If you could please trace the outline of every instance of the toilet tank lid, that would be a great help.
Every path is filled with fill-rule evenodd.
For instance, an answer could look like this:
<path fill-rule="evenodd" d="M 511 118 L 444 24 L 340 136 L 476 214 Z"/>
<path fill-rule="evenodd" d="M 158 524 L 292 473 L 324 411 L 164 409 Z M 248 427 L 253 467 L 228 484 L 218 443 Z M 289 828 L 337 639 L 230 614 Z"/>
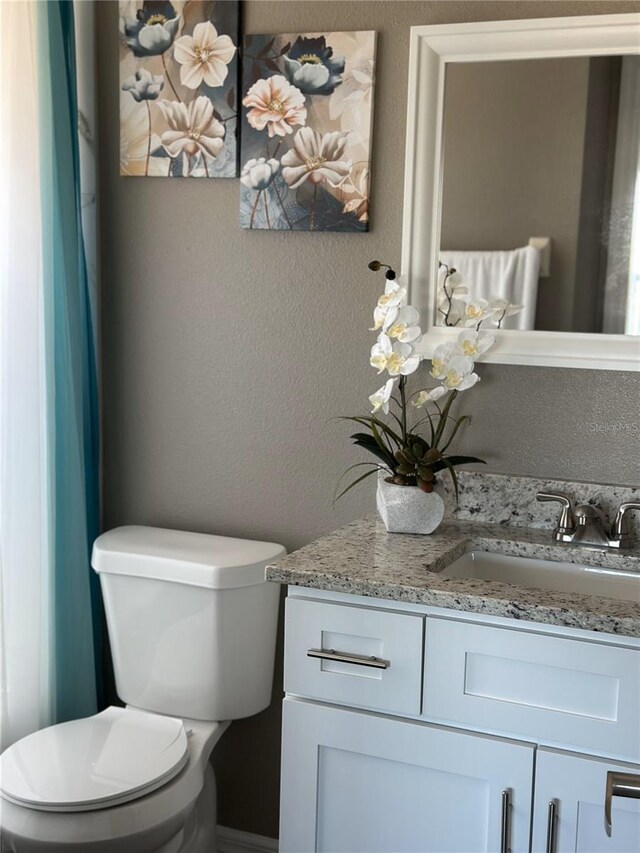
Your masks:
<path fill-rule="evenodd" d="M 250 586 L 265 582 L 264 571 L 266 564 L 285 555 L 284 547 L 275 543 L 141 526 L 123 526 L 104 533 L 95 540 L 92 555 L 92 565 L 96 572 L 141 577 L 216 589 L 226 589 Z"/>

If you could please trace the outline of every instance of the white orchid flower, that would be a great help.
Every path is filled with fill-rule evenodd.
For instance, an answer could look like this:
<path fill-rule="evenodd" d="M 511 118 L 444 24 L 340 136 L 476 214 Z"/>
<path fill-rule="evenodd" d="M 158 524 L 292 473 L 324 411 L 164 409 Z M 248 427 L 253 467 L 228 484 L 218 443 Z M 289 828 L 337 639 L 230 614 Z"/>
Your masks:
<path fill-rule="evenodd" d="M 386 369 L 391 376 L 408 375 L 414 372 L 420 364 L 420 356 L 415 354 L 412 345 L 398 342 L 393 344 L 387 334 L 381 332 L 376 343 L 371 350 L 370 364 L 381 373 Z"/>
<path fill-rule="evenodd" d="M 378 303 L 378 307 L 390 309 L 404 307 L 407 303 L 407 289 L 396 279 L 387 280 L 384 294 L 380 296 Z"/>
<path fill-rule="evenodd" d="M 407 305 L 407 291 L 406 287 L 402 286 L 397 279 L 387 280 L 384 294 L 381 295 L 374 311 L 374 326 L 371 330 L 376 331 L 384 327 L 385 323 L 388 319 L 387 325 L 394 321 L 399 309 Z"/>
<path fill-rule="evenodd" d="M 459 272 L 455 272 L 448 276 L 446 268 L 441 268 L 438 277 L 438 285 L 442 298 L 447 299 L 447 294 L 452 298 L 462 296 L 468 293 L 468 288 L 462 283 L 463 279 Z"/>
<path fill-rule="evenodd" d="M 448 390 L 464 391 L 472 387 L 479 381 L 480 377 L 474 372 L 474 363 L 471 358 L 464 356 L 454 356 L 449 360 L 443 382 L 444 387 Z"/>
<path fill-rule="evenodd" d="M 430 372 L 433 377 L 437 379 L 443 379 L 446 374 L 448 363 L 455 353 L 455 348 L 453 344 L 449 343 L 437 346 L 432 357 L 432 367 Z"/>
<path fill-rule="evenodd" d="M 388 414 L 389 410 L 389 403 L 394 386 L 397 380 L 392 378 L 387 381 L 384 386 L 376 391 L 373 395 L 369 396 L 369 400 L 372 406 L 372 414 L 382 411 L 384 414 Z"/>
<path fill-rule="evenodd" d="M 429 402 L 438 400 L 447 393 L 447 389 L 443 385 L 439 385 L 428 391 L 420 391 L 412 401 L 412 405 L 417 408 L 421 408 Z"/>
<path fill-rule="evenodd" d="M 488 301 L 482 298 L 468 301 L 465 306 L 462 324 L 467 327 L 476 325 L 481 322 L 494 312 L 490 309 Z"/>
<path fill-rule="evenodd" d="M 389 311 L 383 323 L 383 329 L 390 338 L 395 339 L 402 343 L 415 343 L 421 338 L 422 334 L 419 324 L 420 318 L 419 312 L 414 306 L 407 305 L 401 308 Z"/>
<path fill-rule="evenodd" d="M 387 316 L 393 311 L 393 318 L 397 312 L 397 308 L 389 308 L 385 306 L 380 306 L 378 304 L 374 310 L 374 326 L 370 328 L 370 331 L 377 331 L 383 328 Z"/>
<path fill-rule="evenodd" d="M 504 299 L 493 299 L 489 304 L 488 309 L 493 316 L 492 319 L 497 320 L 498 329 L 502 321 L 505 317 L 512 316 L 520 312 L 525 306 L 514 304 Z"/>
<path fill-rule="evenodd" d="M 504 311 L 505 316 L 511 316 L 516 314 L 525 307 L 521 305 L 514 304 L 504 299 L 493 299 L 489 304 L 489 310 L 495 313 L 503 313 Z"/>
<path fill-rule="evenodd" d="M 495 342 L 495 337 L 487 332 L 481 332 L 470 329 L 465 329 L 458 334 L 457 343 L 457 347 L 463 355 L 474 359 L 489 350 Z"/>

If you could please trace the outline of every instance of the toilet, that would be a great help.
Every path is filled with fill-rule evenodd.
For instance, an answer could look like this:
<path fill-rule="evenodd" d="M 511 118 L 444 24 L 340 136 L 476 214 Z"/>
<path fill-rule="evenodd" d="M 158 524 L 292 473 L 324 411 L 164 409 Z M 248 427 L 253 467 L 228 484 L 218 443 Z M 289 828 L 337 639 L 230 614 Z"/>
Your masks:
<path fill-rule="evenodd" d="M 216 785 L 209 757 L 231 720 L 252 716 L 269 706 L 271 697 L 280 586 L 264 581 L 264 565 L 286 554 L 279 544 L 129 525 L 107 532 L 94 542 L 92 564 L 101 581 L 117 691 L 126 707 L 110 707 L 94 716 L 52 726 L 34 733 L 13 744 L 0 757 L 0 846 L 3 853 L 210 853 L 216 850 Z"/>

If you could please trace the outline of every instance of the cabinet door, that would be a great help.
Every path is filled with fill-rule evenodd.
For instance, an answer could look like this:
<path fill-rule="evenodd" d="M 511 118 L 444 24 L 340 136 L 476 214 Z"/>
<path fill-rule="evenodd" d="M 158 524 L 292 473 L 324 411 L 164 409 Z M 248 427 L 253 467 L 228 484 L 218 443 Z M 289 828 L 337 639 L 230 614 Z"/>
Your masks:
<path fill-rule="evenodd" d="M 607 771 L 637 773 L 640 785 L 640 766 L 626 764 L 539 748 L 537 758 L 533 831 L 533 853 L 637 853 L 640 849 L 640 801 L 615 797 L 612 801 L 612 830 L 610 838 L 605 831 L 604 811 Z M 555 825 L 555 843 L 551 843 L 548 836 L 549 804 L 554 802 L 557 814 Z"/>
<path fill-rule="evenodd" d="M 283 749 L 280 843 L 281 853 L 457 853 L 510 850 L 514 853 L 528 852 L 531 809 L 534 747 L 529 745 L 361 712 L 323 706 L 286 697 L 283 709 Z M 508 792 L 507 825 L 503 831 L 504 792 Z"/>

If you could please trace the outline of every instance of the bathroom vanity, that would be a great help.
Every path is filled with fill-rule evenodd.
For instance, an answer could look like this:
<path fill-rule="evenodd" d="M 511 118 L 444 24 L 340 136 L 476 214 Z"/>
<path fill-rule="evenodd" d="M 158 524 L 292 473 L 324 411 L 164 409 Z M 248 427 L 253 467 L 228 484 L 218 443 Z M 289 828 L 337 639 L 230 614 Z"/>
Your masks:
<path fill-rule="evenodd" d="M 289 585 L 286 609 L 285 680 L 280 851 L 345 851 L 365 853 L 471 851 L 635 853 L 640 849 L 640 722 L 640 550 L 624 554 L 553 545 L 543 506 L 514 510 L 526 490 L 560 485 L 518 478 L 464 474 L 459 515 L 430 537 L 388 534 L 377 517 L 357 521 L 268 567 L 266 577 Z M 606 506 L 638 494 L 623 489 L 603 495 Z M 499 498 L 507 489 L 513 497 L 511 508 Z M 609 836 L 604 810 L 612 819 Z"/>

